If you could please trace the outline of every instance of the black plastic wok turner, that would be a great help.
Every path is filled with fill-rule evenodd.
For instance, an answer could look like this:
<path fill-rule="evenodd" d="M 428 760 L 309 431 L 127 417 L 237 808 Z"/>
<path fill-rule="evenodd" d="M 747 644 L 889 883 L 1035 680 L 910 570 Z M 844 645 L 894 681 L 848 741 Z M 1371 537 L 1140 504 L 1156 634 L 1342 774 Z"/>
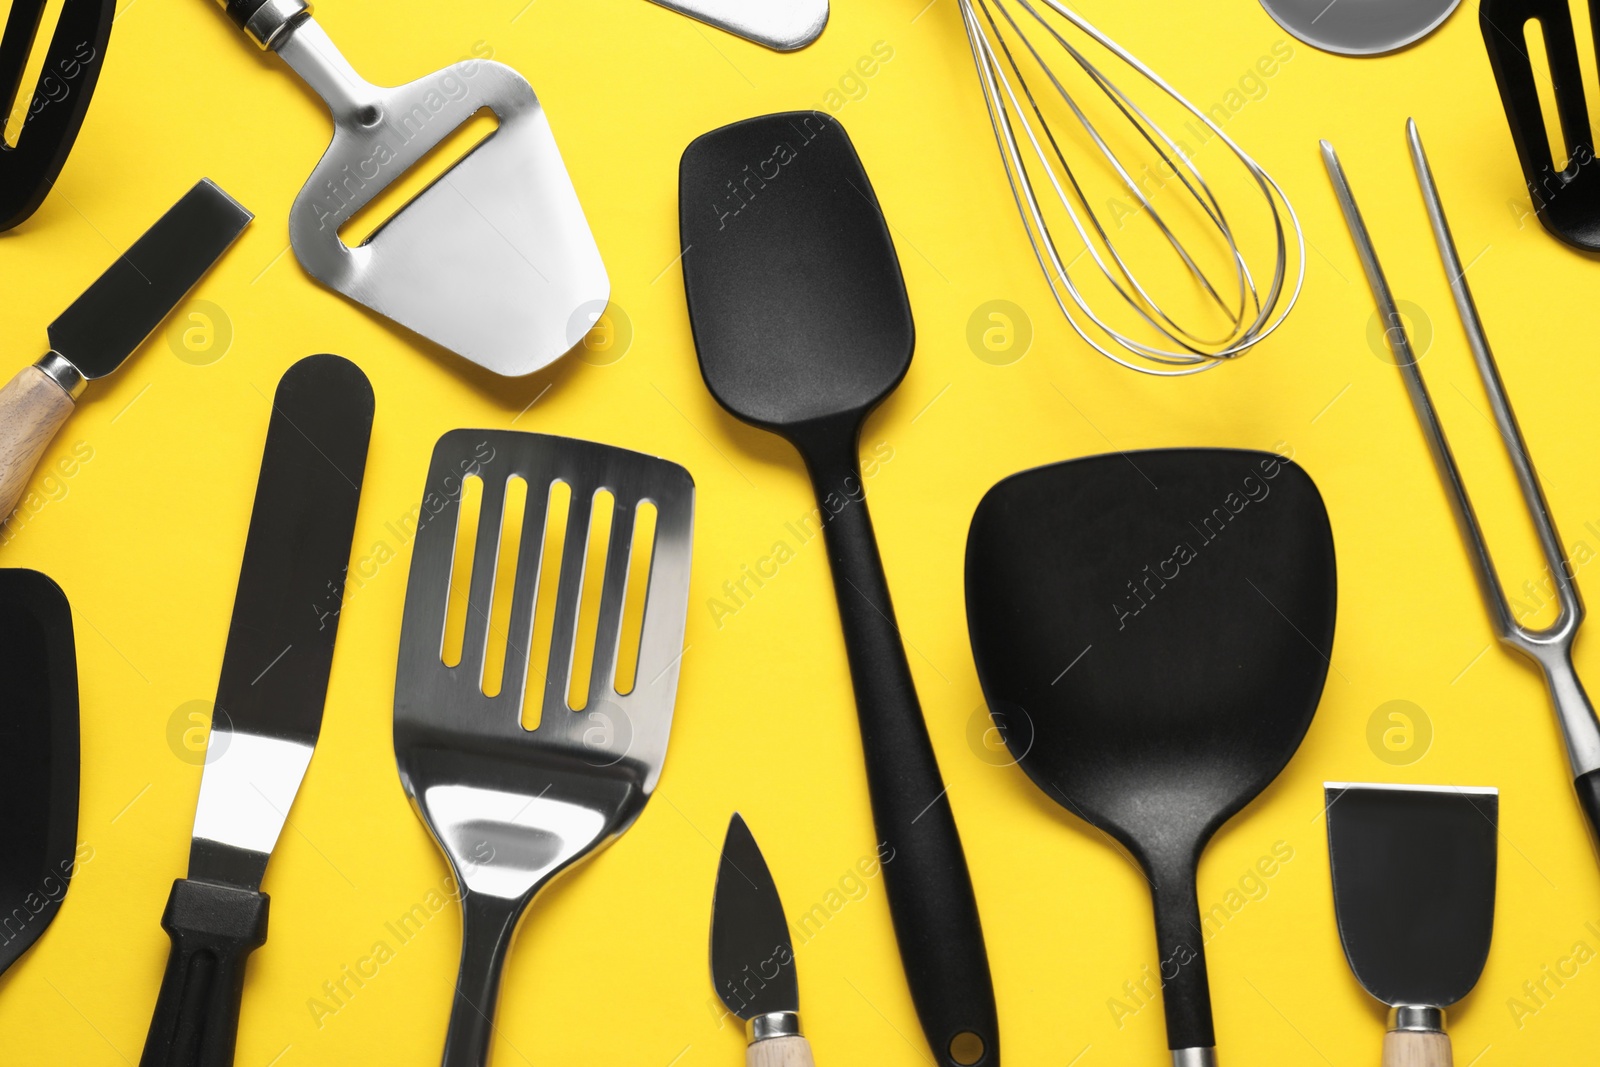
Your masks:
<path fill-rule="evenodd" d="M 1212 1067 L 1215 1043 L 1196 885 L 1198 856 L 1215 831 L 1270 784 L 1297 749 L 1312 720 L 1325 680 L 1335 621 L 1336 575 L 1331 527 L 1319 492 L 1301 467 L 1276 455 L 1251 451 L 1183 449 L 1090 457 L 1016 474 L 991 489 L 976 510 L 968 541 L 966 585 L 969 624 L 978 673 L 992 714 L 1022 768 L 1051 798 L 1122 843 L 1142 864 L 1154 897 L 1169 1044 L 1176 1067 Z"/>
<path fill-rule="evenodd" d="M 824 528 L 856 697 L 876 828 L 896 858 L 883 869 L 890 909 L 912 997 L 939 1067 L 998 1066 L 999 1038 L 991 979 L 976 902 L 960 839 L 908 666 L 865 499 L 857 449 L 862 422 L 907 374 L 914 345 L 913 322 L 894 247 L 867 176 L 842 126 L 819 112 L 795 112 L 748 120 L 704 135 L 689 146 L 682 161 L 680 211 L 686 293 L 703 377 L 719 403 L 738 418 L 786 437 L 801 453 L 826 514 Z"/>
<path fill-rule="evenodd" d="M 0 669 L 8 687 L 0 720 L 0 810 L 7 814 L 0 822 L 0 915 L 6 919 L 0 931 L 0 973 L 4 972 L 39 938 L 58 912 L 76 866 L 79 778 L 79 705 L 74 638 L 70 608 L 60 589 L 45 575 L 29 570 L 0 570 Z"/>

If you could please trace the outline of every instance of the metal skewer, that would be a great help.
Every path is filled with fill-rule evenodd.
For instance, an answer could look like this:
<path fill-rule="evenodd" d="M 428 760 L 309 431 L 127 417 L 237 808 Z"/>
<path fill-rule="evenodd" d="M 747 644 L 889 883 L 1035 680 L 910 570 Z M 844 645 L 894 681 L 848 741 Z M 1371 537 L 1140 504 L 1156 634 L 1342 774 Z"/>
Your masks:
<path fill-rule="evenodd" d="M 1523 500 L 1530 513 L 1561 608 L 1557 619 L 1545 628 L 1535 630 L 1516 621 L 1458 467 L 1429 394 L 1401 318 L 1348 181 L 1331 143 L 1321 142 L 1323 157 L 1386 329 L 1385 336 L 1405 382 L 1413 406 L 1447 488 L 1499 640 L 1534 660 L 1542 670 L 1564 735 L 1579 795 L 1592 826 L 1600 834 L 1600 722 L 1573 666 L 1571 649 L 1585 611 L 1546 499 L 1500 375 L 1468 284 L 1415 121 L 1409 120 L 1407 130 L 1413 163 L 1454 299 L 1499 430 L 1515 470 Z"/>

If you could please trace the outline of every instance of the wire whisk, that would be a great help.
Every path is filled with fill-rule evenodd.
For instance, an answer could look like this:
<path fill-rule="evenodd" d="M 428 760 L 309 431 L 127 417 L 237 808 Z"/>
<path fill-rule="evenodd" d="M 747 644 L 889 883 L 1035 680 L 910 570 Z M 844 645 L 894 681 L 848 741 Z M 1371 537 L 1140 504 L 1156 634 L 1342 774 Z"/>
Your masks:
<path fill-rule="evenodd" d="M 1073 329 L 1097 351 L 1127 368 L 1158 376 L 1191 375 L 1238 357 L 1271 335 L 1283 322 L 1300 296 L 1305 274 L 1305 244 L 1298 216 L 1279 185 L 1211 119 L 1149 67 L 1057 0 L 958 0 L 999 149 L 1027 236 L 1055 300 Z M 1187 147 L 1172 137 L 1066 34 L 1073 27 L 1199 122 L 1243 167 L 1244 188 L 1264 201 L 1266 213 L 1245 223 L 1254 228 L 1269 215 L 1275 259 L 1268 283 L 1247 261 L 1242 234 L 1257 231 L 1236 228 Z M 1116 241 L 1130 215 L 1146 221 L 1157 246 L 1169 249 L 1186 290 L 1180 311 L 1145 267 L 1137 267 Z M 1112 105 L 1105 115 L 1091 116 L 1045 54 L 1062 50 Z M 1133 199 L 1125 214 L 1109 222 L 1095 209 L 1090 189 L 1096 181 Z M 1097 277 L 1110 285 L 1104 294 L 1113 307 L 1097 309 L 1089 287 L 1103 288 Z M 1112 145 L 1127 145 L 1144 155 L 1143 165 L 1124 159 Z M 1083 246 L 1075 255 L 1056 238 L 1069 230 Z M 1202 246 L 1180 235 L 1197 227 L 1204 234 Z M 1156 202 L 1169 188 L 1180 195 L 1166 198 L 1168 214 Z M 1027 78 L 1048 81 L 1037 96 Z"/>

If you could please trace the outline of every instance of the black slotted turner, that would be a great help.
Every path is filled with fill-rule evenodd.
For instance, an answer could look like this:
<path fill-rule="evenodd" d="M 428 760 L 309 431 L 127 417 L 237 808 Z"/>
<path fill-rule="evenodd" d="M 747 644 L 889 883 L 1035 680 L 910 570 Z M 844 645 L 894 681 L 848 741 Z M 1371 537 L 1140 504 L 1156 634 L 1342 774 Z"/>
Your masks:
<path fill-rule="evenodd" d="M 26 104 L 27 114 L 14 147 L 0 142 L 0 232 L 11 229 L 30 217 L 39 208 L 66 162 L 84 120 L 102 68 L 116 8 L 115 0 L 65 0 L 53 37 L 47 47 L 37 86 Z M 33 52 L 48 0 L 15 0 L 0 39 L 0 127 L 16 105 L 29 57 Z"/>
<path fill-rule="evenodd" d="M 1596 166 L 1595 150 L 1571 10 L 1568 0 L 1481 0 L 1480 25 L 1524 176 L 1539 219 L 1549 232 L 1566 243 L 1587 251 L 1600 251 L 1600 166 Z M 1525 30 L 1530 21 L 1537 21 L 1548 56 L 1561 134 L 1569 157 L 1564 171 L 1556 168 L 1531 59 L 1526 49 Z M 1600 0 L 1588 0 L 1592 22 L 1600 35 Z M 1590 44 L 1600 50 L 1600 39 Z"/>
<path fill-rule="evenodd" d="M 1090 457 L 1023 472 L 992 487 L 975 512 L 966 550 L 967 611 L 974 654 L 985 697 L 1010 750 L 1035 783 L 1068 810 L 1110 835 L 1133 854 L 1149 879 L 1154 899 L 1169 1044 L 1178 1067 L 1214 1067 L 1215 1041 L 1196 883 L 1199 854 L 1216 831 L 1271 783 L 1299 747 L 1321 696 L 1334 631 L 1336 580 L 1332 531 L 1320 494 L 1300 466 L 1270 453 L 1219 449 L 1179 449 Z"/>

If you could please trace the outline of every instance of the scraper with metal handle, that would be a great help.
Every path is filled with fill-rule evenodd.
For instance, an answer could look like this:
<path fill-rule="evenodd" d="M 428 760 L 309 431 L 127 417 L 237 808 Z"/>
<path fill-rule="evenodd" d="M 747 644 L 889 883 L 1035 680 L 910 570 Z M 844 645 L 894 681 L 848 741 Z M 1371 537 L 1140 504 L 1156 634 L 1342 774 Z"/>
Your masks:
<path fill-rule="evenodd" d="M 246 957 L 266 940 L 269 899 L 259 890 L 265 869 L 310 762 L 320 730 L 373 417 L 373 396 L 366 377 L 352 362 L 322 354 L 300 361 L 284 375 L 275 397 L 206 752 L 187 878 L 176 880 L 162 922 L 173 942 L 140 1067 L 229 1067 L 233 1063 Z"/>
<path fill-rule="evenodd" d="M 238 237 L 254 216 L 210 180 L 202 180 L 160 219 L 48 328 L 51 350 L 36 363 L 23 369 L 0 392 L 0 521 L 14 510 L 43 452 L 73 411 L 88 382 L 114 373 L 149 336 Z"/>
<path fill-rule="evenodd" d="M 1383 1067 L 1451 1067 L 1451 1040 L 1444 1031 L 1445 1011 L 1465 997 L 1481 977 L 1491 944 L 1496 893 L 1498 790 L 1329 783 L 1326 787 L 1326 811 L 1334 898 L 1340 935 L 1350 966 L 1365 990 L 1392 1009 L 1383 1052 Z"/>
<path fill-rule="evenodd" d="M 498 375 L 513 377 L 532 374 L 578 346 L 608 304 L 609 278 L 539 99 L 525 78 L 506 65 L 475 57 L 392 89 L 373 85 L 355 71 L 312 16 L 306 0 L 219 0 L 231 19 L 260 47 L 275 52 L 325 101 L 335 125 L 331 143 L 292 206 L 289 221 L 290 244 L 303 267 L 324 285 Z M 343 241 L 339 230 L 449 137 L 485 109 L 493 113 L 499 127 L 354 248 Z"/>

